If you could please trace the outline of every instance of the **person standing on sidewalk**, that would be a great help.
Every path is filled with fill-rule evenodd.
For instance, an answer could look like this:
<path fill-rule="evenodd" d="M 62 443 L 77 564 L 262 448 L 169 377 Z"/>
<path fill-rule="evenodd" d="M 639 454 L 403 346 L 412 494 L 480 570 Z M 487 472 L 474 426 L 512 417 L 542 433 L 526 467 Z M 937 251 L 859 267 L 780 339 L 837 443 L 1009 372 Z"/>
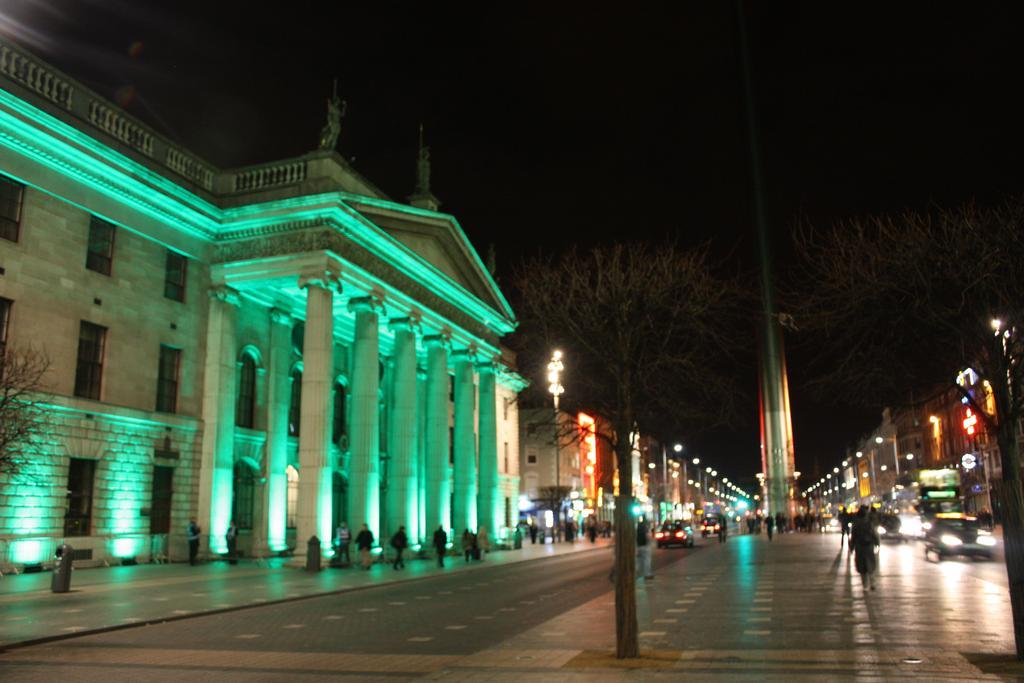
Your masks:
<path fill-rule="evenodd" d="M 531 544 L 536 544 L 538 535 L 538 527 L 535 521 L 531 521 L 529 528 L 529 533 L 531 541 Z"/>
<path fill-rule="evenodd" d="M 586 528 L 586 534 L 590 543 L 593 544 L 596 542 L 597 532 L 597 525 L 595 520 L 593 516 L 589 516 L 587 519 Z"/>
<path fill-rule="evenodd" d="M 646 519 L 641 519 L 637 526 L 637 560 L 638 558 L 637 572 L 638 576 L 642 576 L 647 580 L 653 580 L 654 576 L 652 571 L 651 560 L 650 528 Z"/>
<path fill-rule="evenodd" d="M 444 559 L 447 547 L 447 535 L 442 525 L 433 534 L 432 542 L 436 555 L 439 567 L 444 568 Z"/>
<path fill-rule="evenodd" d="M 366 524 L 363 524 L 359 533 L 356 538 L 356 544 L 360 554 L 361 568 L 368 571 L 372 565 L 372 557 L 371 552 L 373 547 L 374 539 L 373 535 Z"/>
<path fill-rule="evenodd" d="M 201 528 L 193 517 L 187 527 L 187 537 L 189 549 L 189 563 L 194 567 L 197 563 L 197 556 L 199 547 L 201 532 Z"/>
<path fill-rule="evenodd" d="M 465 561 L 467 563 L 473 558 L 476 541 L 475 535 L 467 528 L 462 536 L 461 545 Z"/>
<path fill-rule="evenodd" d="M 479 554 L 478 559 L 483 559 L 490 548 L 489 537 L 485 526 L 479 526 L 476 541 Z"/>
<path fill-rule="evenodd" d="M 341 521 L 337 529 L 335 535 L 335 546 L 337 550 L 338 561 L 345 566 L 351 564 L 350 554 L 351 532 L 346 522 Z"/>
<path fill-rule="evenodd" d="M 233 565 L 237 565 L 237 538 L 238 530 L 233 520 L 231 520 L 225 536 L 227 547 L 227 553 L 229 564 Z"/>
<path fill-rule="evenodd" d="M 773 516 L 769 514 L 765 518 L 765 525 L 767 533 L 768 540 L 772 542 L 775 521 Z"/>
<path fill-rule="evenodd" d="M 855 564 L 857 572 L 861 575 L 863 590 L 875 590 L 876 586 L 877 560 L 876 552 L 880 544 L 880 539 L 877 529 L 865 507 L 861 506 L 852 525 L 850 535 L 851 545 L 855 554 Z"/>
<path fill-rule="evenodd" d="M 724 515 L 720 520 L 717 534 L 719 543 L 725 543 L 727 539 L 727 534 L 728 518 Z"/>
<path fill-rule="evenodd" d="M 395 551 L 396 555 L 393 565 L 393 570 L 404 569 L 403 553 L 408 545 L 408 541 L 404 526 L 400 526 L 399 530 L 394 534 L 389 543 Z"/>

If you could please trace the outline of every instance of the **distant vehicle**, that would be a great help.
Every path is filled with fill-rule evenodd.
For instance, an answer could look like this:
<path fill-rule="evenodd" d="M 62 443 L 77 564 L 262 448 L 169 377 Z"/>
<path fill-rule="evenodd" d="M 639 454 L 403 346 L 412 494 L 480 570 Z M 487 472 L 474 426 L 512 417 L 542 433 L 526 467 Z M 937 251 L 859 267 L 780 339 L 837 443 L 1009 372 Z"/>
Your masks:
<path fill-rule="evenodd" d="M 828 513 L 822 515 L 821 525 L 820 523 L 819 531 L 823 533 L 830 532 L 841 532 L 841 524 L 839 518 Z"/>
<path fill-rule="evenodd" d="M 665 522 L 660 529 L 654 533 L 658 548 L 662 548 L 670 546 L 694 547 L 694 533 L 692 527 L 686 523 L 681 521 Z"/>
<path fill-rule="evenodd" d="M 880 522 L 877 531 L 880 539 L 884 541 L 889 540 L 907 542 L 910 538 L 904 533 L 903 526 L 903 516 L 892 513 L 881 514 Z M 918 530 L 921 526 L 918 522 Z"/>
<path fill-rule="evenodd" d="M 721 518 L 715 515 L 708 515 L 703 519 L 701 531 L 703 537 L 707 537 L 714 534 L 716 535 L 724 522 Z"/>
<path fill-rule="evenodd" d="M 925 534 L 925 558 L 929 559 L 930 554 L 935 554 L 939 562 L 949 556 L 964 556 L 992 559 L 996 540 L 987 530 L 981 529 L 976 519 L 960 513 L 938 513 Z"/>
<path fill-rule="evenodd" d="M 919 470 L 916 475 L 918 486 L 919 499 L 917 507 L 922 517 L 922 522 L 930 522 L 938 515 L 963 512 L 963 504 L 961 494 L 961 485 L 959 471 L 954 469 L 943 469 L 939 470 Z"/>

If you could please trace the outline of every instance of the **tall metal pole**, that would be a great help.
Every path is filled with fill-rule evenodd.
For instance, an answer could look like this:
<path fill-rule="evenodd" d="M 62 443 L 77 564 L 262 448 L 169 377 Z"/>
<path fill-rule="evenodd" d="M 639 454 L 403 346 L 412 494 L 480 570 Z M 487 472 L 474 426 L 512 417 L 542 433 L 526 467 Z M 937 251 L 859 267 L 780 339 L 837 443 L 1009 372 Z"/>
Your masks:
<path fill-rule="evenodd" d="M 762 459 L 766 480 L 767 506 L 771 513 L 782 512 L 788 516 L 794 515 L 796 502 L 790 496 L 789 479 L 794 467 L 792 428 L 782 336 L 774 296 L 772 263 L 757 119 L 746 26 L 742 0 L 736 0 L 740 55 L 743 80 L 752 194 L 759 247 L 762 312 L 762 327 L 760 337 L 760 381 L 759 386 Z"/>
<path fill-rule="evenodd" d="M 558 502 L 555 517 L 555 530 L 553 536 L 557 541 L 558 535 L 557 531 L 560 520 L 563 502 L 561 493 L 560 468 L 559 426 L 558 422 L 559 414 L 559 397 L 565 391 L 560 382 L 560 375 L 564 368 L 561 351 L 555 350 L 547 367 L 548 372 L 549 392 L 553 395 L 554 415 L 554 451 L 556 476 L 555 489 L 555 495 Z"/>

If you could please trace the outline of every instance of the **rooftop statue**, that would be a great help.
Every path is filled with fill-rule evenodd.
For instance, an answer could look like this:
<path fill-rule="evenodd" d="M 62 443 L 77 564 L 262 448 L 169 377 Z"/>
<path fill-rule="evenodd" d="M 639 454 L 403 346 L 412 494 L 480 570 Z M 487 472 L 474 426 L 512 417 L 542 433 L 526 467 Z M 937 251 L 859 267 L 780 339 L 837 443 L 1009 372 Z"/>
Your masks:
<path fill-rule="evenodd" d="M 340 99 L 337 93 L 337 80 L 335 79 L 332 97 L 327 100 L 327 121 L 320 133 L 319 150 L 334 150 L 341 130 L 341 120 L 345 114 L 347 106 L 347 102 Z"/>

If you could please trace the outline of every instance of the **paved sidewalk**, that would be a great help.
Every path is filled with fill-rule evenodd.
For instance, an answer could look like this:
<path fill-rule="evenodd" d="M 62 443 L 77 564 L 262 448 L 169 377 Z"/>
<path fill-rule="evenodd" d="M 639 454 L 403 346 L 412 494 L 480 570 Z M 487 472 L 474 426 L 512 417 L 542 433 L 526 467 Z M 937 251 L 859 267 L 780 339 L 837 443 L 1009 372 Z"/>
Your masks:
<path fill-rule="evenodd" d="M 673 678 L 686 674 L 708 679 L 765 681 L 822 680 L 1006 680 L 1002 676 L 1024 676 L 1024 668 L 1011 660 L 1014 649 L 1005 568 L 995 563 L 963 561 L 925 562 L 920 543 L 882 545 L 878 591 L 866 593 L 837 536 L 814 534 L 786 534 L 769 543 L 765 536 L 734 536 L 724 545 L 714 544 L 660 572 L 653 581 L 638 584 L 638 608 L 642 659 L 622 662 L 614 660 L 614 594 L 607 593 L 535 628 L 447 667 L 435 676 L 447 680 L 513 681 L 521 678 L 525 670 L 536 680 L 591 681 Z"/>
<path fill-rule="evenodd" d="M 600 539 L 594 546 L 587 542 L 527 545 L 520 550 L 497 551 L 487 555 L 485 561 L 466 564 L 461 557 L 447 557 L 445 569 L 439 569 L 433 559 L 407 561 L 405 570 L 396 571 L 386 564 L 377 564 L 367 572 L 357 568 L 326 569 L 315 575 L 287 565 L 284 560 L 274 560 L 270 567 L 244 561 L 234 567 L 221 561 L 192 567 L 186 564 L 156 565 L 86 569 L 73 572 L 71 593 L 55 594 L 50 591 L 51 573 L 5 576 L 0 581 L 0 647 L 49 638 L 60 637 L 140 623 L 149 623 L 282 601 L 420 579 L 449 573 L 471 571 L 487 566 L 512 564 L 609 547 L 610 540 Z"/>

